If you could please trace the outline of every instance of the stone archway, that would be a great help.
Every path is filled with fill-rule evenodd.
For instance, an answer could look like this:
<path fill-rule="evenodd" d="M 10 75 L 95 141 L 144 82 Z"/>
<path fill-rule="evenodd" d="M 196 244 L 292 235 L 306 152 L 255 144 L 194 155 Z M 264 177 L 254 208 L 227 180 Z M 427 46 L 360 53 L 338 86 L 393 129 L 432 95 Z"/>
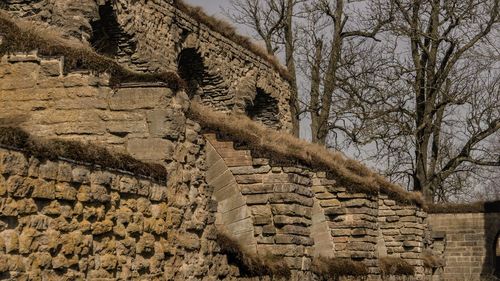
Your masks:
<path fill-rule="evenodd" d="M 267 126 L 273 128 L 277 128 L 279 124 L 279 120 L 278 115 L 279 114 L 278 101 L 269 94 L 262 89 L 258 87 L 256 93 L 254 100 L 247 105 L 245 110 L 247 115 L 253 120 L 261 122 Z"/>
<path fill-rule="evenodd" d="M 107 3 L 98 7 L 99 19 L 91 22 L 92 31 L 92 35 L 89 41 L 92 46 L 98 53 L 113 57 L 123 57 L 132 55 L 136 50 L 136 43 L 133 39 L 133 36 L 125 32 L 119 23 L 111 2 L 107 2 Z"/>
<path fill-rule="evenodd" d="M 177 67 L 180 77 L 186 81 L 188 85 L 188 94 L 190 98 L 194 97 L 199 89 L 202 85 L 205 72 L 205 67 L 204 62 L 202 57 L 196 48 L 185 48 L 179 53 L 177 61 Z"/>

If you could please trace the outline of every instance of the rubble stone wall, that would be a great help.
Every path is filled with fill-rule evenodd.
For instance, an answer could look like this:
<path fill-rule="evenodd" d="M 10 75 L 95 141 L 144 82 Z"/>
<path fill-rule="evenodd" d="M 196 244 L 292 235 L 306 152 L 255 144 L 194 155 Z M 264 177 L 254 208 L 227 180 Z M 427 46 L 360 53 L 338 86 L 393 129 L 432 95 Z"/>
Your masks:
<path fill-rule="evenodd" d="M 433 247 L 435 252 L 444 256 L 445 266 L 442 275 L 444 281 L 453 280 L 487 280 L 495 274 L 500 274 L 500 261 L 498 247 L 498 239 L 500 232 L 500 213 L 469 213 L 445 214 L 429 214 L 428 222 L 432 230 L 432 235 L 435 241 Z"/>
<path fill-rule="evenodd" d="M 211 206 L 212 189 L 205 182 L 206 161 L 205 152 L 205 141 L 200 133 L 201 129 L 197 123 L 185 117 L 184 113 L 190 105 L 185 91 L 174 92 L 160 85 L 143 84 L 109 88 L 107 76 L 97 77 L 84 71 L 65 74 L 61 73 L 63 58 L 40 58 L 35 54 L 19 54 L 2 57 L 0 63 L 0 125 L 20 126 L 34 136 L 87 142 L 121 152 L 127 153 L 141 160 L 163 164 L 166 168 L 169 175 L 164 202 L 169 214 L 168 227 L 175 230 L 170 248 L 172 257 L 167 256 L 163 269 L 167 277 L 160 280 L 184 280 L 189 277 L 216 277 L 220 279 L 237 274 L 236 268 L 228 266 L 224 256 L 219 254 L 215 239 L 214 216 Z"/>
<path fill-rule="evenodd" d="M 108 171 L 90 166 L 84 166 L 64 161 L 45 161 L 26 156 L 16 151 L 0 149 L 0 279 L 25 280 L 58 280 L 63 277 L 73 279 L 82 279 L 113 278 L 123 280 L 148 276 L 158 278 L 169 276 L 164 267 L 175 252 L 174 243 L 170 242 L 175 228 L 176 213 L 171 211 L 167 203 L 167 188 L 164 183 L 158 183 L 145 179 L 139 179 L 134 175 Z"/>

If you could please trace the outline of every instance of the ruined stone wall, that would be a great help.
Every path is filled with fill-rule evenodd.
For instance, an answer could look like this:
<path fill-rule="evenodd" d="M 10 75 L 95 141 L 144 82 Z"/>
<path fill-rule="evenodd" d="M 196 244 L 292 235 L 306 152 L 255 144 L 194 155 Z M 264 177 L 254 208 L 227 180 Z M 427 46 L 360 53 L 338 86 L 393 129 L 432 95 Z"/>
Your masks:
<path fill-rule="evenodd" d="M 224 111 L 249 111 L 253 119 L 261 121 L 278 129 L 291 130 L 290 103 L 290 85 L 268 60 L 248 50 L 177 9 L 172 0 L 137 1 L 133 0 L 101 1 L 93 0 L 75 1 L 55 1 L 51 0 L 29 1 L 9 1 L 0 6 L 15 15 L 62 27 L 69 35 L 90 42 L 98 52 L 113 56 L 122 64 L 140 72 L 179 71 L 180 75 L 189 83 L 188 94 L 192 97 L 197 97 L 205 104 Z M 254 107 L 262 98 L 257 98 L 257 93 L 262 93 L 267 102 Z M 103 42 L 110 43 L 103 46 Z"/>
<path fill-rule="evenodd" d="M 403 276 L 401 280 L 423 280 L 425 276 L 421 254 L 423 249 L 426 226 L 426 213 L 416 206 L 406 206 L 389 199 L 387 195 L 356 193 L 350 192 L 347 187 L 340 185 L 324 172 L 315 171 L 298 163 L 280 163 L 270 157 L 250 151 L 214 134 L 204 134 L 207 141 L 207 156 L 208 162 L 207 183 L 215 189 L 214 198 L 218 203 L 216 222 L 217 227 L 226 231 L 249 250 L 262 256 L 271 253 L 281 256 L 295 270 L 305 272 L 310 270 L 315 257 L 345 258 L 363 262 L 368 268 L 370 280 L 380 280 L 381 276 L 379 262 L 381 257 L 397 257 L 409 263 L 416 270 L 412 279 Z"/>
<path fill-rule="evenodd" d="M 84 71 L 62 74 L 62 58 L 52 59 L 42 59 L 35 55 L 21 55 L 3 56 L 0 62 L 0 124 L 6 125 L 20 126 L 35 136 L 55 138 L 87 142 L 130 154 L 139 159 L 164 164 L 170 177 L 166 187 L 166 205 L 170 219 L 167 226 L 176 230 L 171 247 L 172 251 L 163 268 L 170 280 L 184 280 L 189 277 L 216 277 L 221 279 L 236 275 L 238 270 L 227 265 L 224 256 L 218 254 L 215 238 L 214 219 L 211 209 L 212 190 L 205 182 L 204 174 L 207 167 L 205 160 L 205 141 L 200 134 L 201 129 L 199 125 L 185 117 L 184 112 L 190 104 L 184 91 L 174 92 L 160 85 L 130 85 L 120 88 L 109 88 L 107 77 L 96 77 Z"/>
<path fill-rule="evenodd" d="M 198 56 L 202 59 L 203 67 L 199 81 L 195 81 L 198 85 L 196 93 L 204 103 L 218 109 L 227 111 L 234 110 L 244 111 L 247 106 L 254 104 L 258 90 L 263 92 L 272 99 L 279 111 L 272 121 L 281 129 L 290 129 L 290 113 L 289 109 L 290 87 L 287 81 L 277 73 L 267 61 L 240 46 L 204 25 L 196 21 L 175 7 L 168 1 L 150 1 L 146 3 L 123 0 L 116 3 L 116 11 L 118 20 L 126 32 L 134 35 L 137 42 L 137 50 L 135 56 L 142 60 L 141 70 L 155 71 L 159 69 L 172 70 L 177 70 L 180 57 L 184 50 L 192 49 L 195 53 L 186 56 Z M 140 65 L 130 57 L 132 65 Z M 192 69 L 199 66 L 191 64 Z M 189 80 L 193 77 L 182 77 Z"/>
<path fill-rule="evenodd" d="M 448 214 L 445 213 L 441 214 L 429 214 L 429 223 L 435 240 L 433 249 L 436 253 L 444 256 L 445 266 L 442 275 L 444 281 L 453 280 L 489 280 L 495 273 L 500 275 L 500 262 L 496 252 L 497 242 L 498 236 L 500 232 L 500 213 L 468 213 Z"/>
<path fill-rule="evenodd" d="M 427 213 L 414 206 L 402 206 L 383 195 L 379 199 L 378 228 L 380 237 L 378 245 L 379 255 L 393 257 L 401 257 L 411 265 L 415 267 L 417 274 L 424 275 L 424 265 L 421 256 L 422 251 L 430 242 L 426 241 L 427 220 L 426 222 Z"/>

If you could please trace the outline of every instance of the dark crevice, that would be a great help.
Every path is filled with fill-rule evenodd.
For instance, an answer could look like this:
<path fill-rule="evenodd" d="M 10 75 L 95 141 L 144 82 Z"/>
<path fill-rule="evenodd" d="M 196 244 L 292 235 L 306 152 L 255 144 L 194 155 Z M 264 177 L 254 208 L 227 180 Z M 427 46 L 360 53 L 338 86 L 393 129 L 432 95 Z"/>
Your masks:
<path fill-rule="evenodd" d="M 193 97 L 197 93 L 198 89 L 202 86 L 205 70 L 203 59 L 195 48 L 188 48 L 181 51 L 178 57 L 178 74 L 187 84 L 188 96 Z"/>
<path fill-rule="evenodd" d="M 128 34 L 123 30 L 118 22 L 116 15 L 110 2 L 106 4 L 99 6 L 99 13 L 100 19 L 91 23 L 93 34 L 90 40 L 91 45 L 98 53 L 112 57 L 129 56 L 135 52 L 136 48 L 136 44 L 132 36 Z"/>
<path fill-rule="evenodd" d="M 257 88 L 257 92 L 255 98 L 252 103 L 248 104 L 246 108 L 246 113 L 252 120 L 261 122 L 267 126 L 272 128 L 276 128 L 279 123 L 278 116 L 279 110 L 278 105 L 278 101 L 263 90 L 261 88 Z"/>

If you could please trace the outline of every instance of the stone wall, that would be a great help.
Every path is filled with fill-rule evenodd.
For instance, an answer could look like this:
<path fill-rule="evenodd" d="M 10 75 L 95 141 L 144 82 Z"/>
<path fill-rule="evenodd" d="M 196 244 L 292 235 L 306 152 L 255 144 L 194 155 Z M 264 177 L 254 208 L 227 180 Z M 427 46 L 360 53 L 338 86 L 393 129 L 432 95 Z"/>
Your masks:
<path fill-rule="evenodd" d="M 279 129 L 291 130 L 290 101 L 290 85 L 279 73 L 268 60 L 244 48 L 199 22 L 177 8 L 172 0 L 137 1 L 133 0 L 102 1 L 92 0 L 78 1 L 52 1 L 48 0 L 32 1 L 9 1 L 0 6 L 16 15 L 63 27 L 70 35 L 91 42 L 97 50 L 109 55 L 113 55 L 121 63 L 135 70 L 143 72 L 174 71 L 186 68 L 190 71 L 180 71 L 181 76 L 189 83 L 188 94 L 192 97 L 198 97 L 205 104 L 224 111 L 244 111 L 260 101 L 256 98 L 258 91 L 267 96 L 267 100 L 273 102 L 278 115 L 270 115 L 260 107 L 251 113 L 254 119 L 270 124 Z M 103 46 L 102 41 L 111 43 Z"/>
<path fill-rule="evenodd" d="M 445 266 L 442 275 L 444 281 L 453 280 L 489 280 L 492 276 L 500 274 L 500 260 L 498 256 L 500 252 L 496 251 L 498 237 L 500 232 L 500 213 L 466 213 L 448 214 L 445 213 L 441 214 L 429 214 L 429 224 L 432 230 L 432 235 L 435 240 L 433 249 L 435 253 L 443 256 L 445 261 Z"/>
<path fill-rule="evenodd" d="M 414 206 L 402 206 L 391 200 L 385 196 L 380 196 L 379 201 L 378 225 L 379 233 L 383 239 L 380 239 L 378 245 L 379 255 L 383 256 L 396 257 L 402 258 L 415 268 L 417 274 L 424 275 L 424 265 L 421 256 L 422 250 L 431 242 L 425 241 L 426 237 L 427 223 L 426 219 L 427 213 Z"/>
<path fill-rule="evenodd" d="M 27 280 L 61 280 L 58 278 L 85 279 L 111 278 L 122 280 L 141 277 L 160 278 L 168 276 L 165 267 L 175 250 L 171 235 L 175 227 L 175 213 L 170 211 L 167 202 L 167 188 L 165 184 L 152 182 L 146 179 L 139 179 L 133 175 L 107 171 L 100 168 L 79 165 L 63 161 L 42 161 L 15 151 L 0 149 L 0 279 Z"/>
<path fill-rule="evenodd" d="M 425 276 L 421 254 L 424 247 L 426 224 L 426 214 L 420 207 L 403 205 L 381 194 L 353 193 L 323 172 L 313 170 L 296 162 L 281 163 L 260 153 L 256 153 L 214 134 L 208 133 L 204 135 L 207 140 L 207 182 L 215 190 L 213 199 L 218 203 L 216 226 L 228 233 L 248 250 L 262 256 L 271 253 L 282 257 L 295 271 L 308 272 L 315 257 L 345 258 L 362 262 L 367 266 L 370 280 L 378 280 L 382 277 L 379 265 L 379 257 L 396 257 L 404 260 L 415 268 L 415 280 L 423 280 Z M 401 279 L 412 280 L 405 277 Z"/>
<path fill-rule="evenodd" d="M 1 57 L 0 65 L 0 125 L 20 126 L 35 136 L 87 142 L 114 150 L 127 153 L 139 159 L 163 164 L 168 171 L 169 179 L 166 189 L 166 205 L 169 215 L 168 227 L 176 230 L 170 246 L 172 252 L 165 262 L 164 270 L 169 280 L 184 280 L 189 277 L 207 277 L 223 279 L 237 274 L 237 268 L 227 266 L 224 256 L 218 254 L 215 238 L 214 217 L 211 210 L 212 189 L 205 183 L 205 141 L 200 134 L 201 128 L 197 123 L 186 118 L 184 114 L 190 104 L 185 91 L 174 92 L 160 85 L 150 84 L 123 85 L 119 88 L 109 88 L 107 76 L 97 77 L 84 71 L 65 74 L 61 72 L 63 58 L 41 58 L 34 54 L 19 54 Z"/>

